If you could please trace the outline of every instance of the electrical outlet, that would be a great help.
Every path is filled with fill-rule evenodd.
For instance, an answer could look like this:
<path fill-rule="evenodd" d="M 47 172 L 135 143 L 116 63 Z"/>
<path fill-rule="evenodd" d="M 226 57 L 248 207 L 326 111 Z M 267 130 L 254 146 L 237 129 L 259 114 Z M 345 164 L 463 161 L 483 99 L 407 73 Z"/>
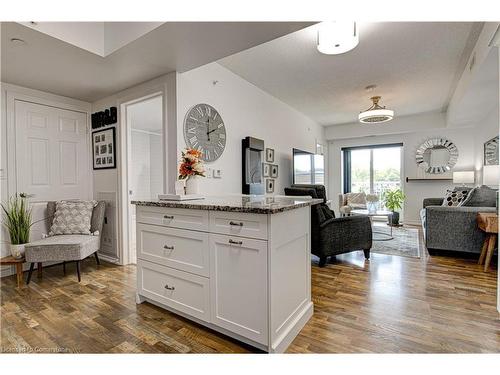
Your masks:
<path fill-rule="evenodd" d="M 205 172 L 206 177 L 210 179 L 211 178 L 212 178 L 214 170 L 212 168 L 208 167 L 206 169 L 206 174 Z"/>

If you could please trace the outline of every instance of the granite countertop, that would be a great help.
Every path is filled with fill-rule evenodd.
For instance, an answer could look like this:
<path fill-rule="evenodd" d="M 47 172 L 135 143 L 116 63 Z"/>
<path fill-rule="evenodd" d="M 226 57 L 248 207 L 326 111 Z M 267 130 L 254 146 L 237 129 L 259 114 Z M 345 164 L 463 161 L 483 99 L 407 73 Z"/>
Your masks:
<path fill-rule="evenodd" d="M 142 200 L 132 200 L 131 203 L 140 206 L 148 206 L 205 210 L 237 212 L 264 214 L 273 214 L 321 203 L 323 199 L 313 199 L 309 197 L 273 196 L 230 195 L 225 196 L 208 196 L 203 199 L 183 201 L 170 201 L 154 199 Z"/>

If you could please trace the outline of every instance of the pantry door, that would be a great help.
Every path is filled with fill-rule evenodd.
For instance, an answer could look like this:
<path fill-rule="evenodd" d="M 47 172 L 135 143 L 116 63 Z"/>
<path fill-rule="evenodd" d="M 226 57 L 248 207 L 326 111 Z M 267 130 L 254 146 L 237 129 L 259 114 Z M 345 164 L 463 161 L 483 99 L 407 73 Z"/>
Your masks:
<path fill-rule="evenodd" d="M 85 113 L 68 110 L 19 100 L 15 100 L 16 177 L 17 187 L 17 192 L 22 192 L 32 195 L 33 220 L 37 221 L 46 217 L 46 203 L 51 200 L 74 199 L 91 199 L 91 178 L 89 140 Z M 33 228 L 32 239 L 40 238 L 42 233 L 47 233 L 49 228 L 42 222 Z"/>

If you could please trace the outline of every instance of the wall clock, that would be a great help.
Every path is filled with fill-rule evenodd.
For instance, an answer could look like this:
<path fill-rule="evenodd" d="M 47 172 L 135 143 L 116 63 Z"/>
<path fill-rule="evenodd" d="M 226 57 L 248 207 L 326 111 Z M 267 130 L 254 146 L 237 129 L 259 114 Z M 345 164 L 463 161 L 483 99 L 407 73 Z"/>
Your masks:
<path fill-rule="evenodd" d="M 493 138 L 484 143 L 484 165 L 498 165 L 499 163 L 499 137 L 497 136 Z"/>
<path fill-rule="evenodd" d="M 189 148 L 193 148 L 202 152 L 202 159 L 207 162 L 212 162 L 218 159 L 224 151 L 226 144 L 226 132 L 225 125 L 218 111 L 213 107 L 207 104 L 197 104 L 190 109 L 186 114 L 184 121 L 184 136 L 186 144 Z"/>

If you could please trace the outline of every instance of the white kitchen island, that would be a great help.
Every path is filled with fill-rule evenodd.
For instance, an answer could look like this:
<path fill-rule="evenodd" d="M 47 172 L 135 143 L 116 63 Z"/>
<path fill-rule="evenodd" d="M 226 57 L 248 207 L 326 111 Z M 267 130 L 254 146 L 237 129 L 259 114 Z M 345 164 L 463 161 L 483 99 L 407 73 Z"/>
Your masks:
<path fill-rule="evenodd" d="M 313 314 L 313 304 L 311 300 L 310 223 L 310 206 L 322 200 L 285 197 L 242 196 L 224 196 L 192 201 L 175 202 L 169 201 L 133 201 L 137 206 L 137 304 L 147 301 L 258 348 L 268 352 L 284 352 L 289 345 Z"/>

